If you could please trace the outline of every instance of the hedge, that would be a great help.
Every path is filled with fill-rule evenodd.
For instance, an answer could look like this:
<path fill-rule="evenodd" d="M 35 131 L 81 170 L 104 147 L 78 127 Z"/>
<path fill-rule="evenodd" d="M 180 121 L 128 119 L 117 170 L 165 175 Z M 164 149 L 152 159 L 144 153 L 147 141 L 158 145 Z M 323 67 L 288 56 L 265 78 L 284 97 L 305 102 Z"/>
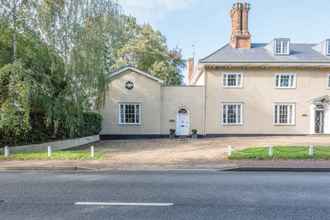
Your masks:
<path fill-rule="evenodd" d="M 56 137 L 53 137 L 53 127 L 46 125 L 46 119 L 43 114 L 33 113 L 30 116 L 31 127 L 30 131 L 19 137 L 17 137 L 10 135 L 5 136 L 0 128 L 0 147 L 5 145 L 14 146 L 21 145 L 36 144 L 51 141 L 67 139 L 72 138 L 77 138 L 95 135 L 99 134 L 102 128 L 102 117 L 100 114 L 92 112 L 86 112 L 82 114 L 83 121 L 76 129 L 74 136 L 70 135 L 70 131 L 66 130 L 64 125 L 64 121 L 61 122 Z"/>

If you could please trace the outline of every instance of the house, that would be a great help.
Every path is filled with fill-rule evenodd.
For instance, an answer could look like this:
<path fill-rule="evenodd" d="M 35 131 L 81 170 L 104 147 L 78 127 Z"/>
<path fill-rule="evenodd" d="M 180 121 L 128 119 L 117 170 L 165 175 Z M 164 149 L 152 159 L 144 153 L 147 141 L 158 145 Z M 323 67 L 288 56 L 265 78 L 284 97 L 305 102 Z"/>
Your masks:
<path fill-rule="evenodd" d="M 194 71 L 193 60 L 188 60 L 189 86 L 168 87 L 163 85 L 162 81 L 149 74 L 131 67 L 126 67 L 113 74 L 108 93 L 105 107 L 102 111 L 104 118 L 102 135 L 106 138 L 145 136 L 156 137 L 169 135 L 169 129 L 176 129 L 176 135 L 190 135 L 192 129 L 197 129 L 200 135 L 211 136 L 240 135 L 293 135 L 330 134 L 330 38 L 316 44 L 296 43 L 287 38 L 276 38 L 269 43 L 254 43 L 248 27 L 248 21 L 250 5 L 246 3 L 236 3 L 231 10 L 232 31 L 229 43 L 205 58 L 200 60 L 198 64 L 198 71 Z"/>

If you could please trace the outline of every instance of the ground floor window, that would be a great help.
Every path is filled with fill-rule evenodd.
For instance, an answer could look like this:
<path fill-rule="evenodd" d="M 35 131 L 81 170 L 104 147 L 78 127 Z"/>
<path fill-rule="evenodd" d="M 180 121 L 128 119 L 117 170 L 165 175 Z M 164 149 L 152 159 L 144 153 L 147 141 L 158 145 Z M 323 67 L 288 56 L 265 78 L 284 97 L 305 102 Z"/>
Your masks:
<path fill-rule="evenodd" d="M 137 125 L 141 123 L 141 105 L 139 104 L 124 103 L 119 105 L 119 122 L 120 124 Z"/>
<path fill-rule="evenodd" d="M 224 125 L 239 125 L 243 123 L 242 116 L 243 109 L 243 105 L 240 103 L 224 103 L 223 106 L 223 121 L 222 121 Z"/>
<path fill-rule="evenodd" d="M 294 125 L 295 123 L 295 104 L 282 103 L 278 103 L 274 105 L 274 124 L 279 125 Z"/>

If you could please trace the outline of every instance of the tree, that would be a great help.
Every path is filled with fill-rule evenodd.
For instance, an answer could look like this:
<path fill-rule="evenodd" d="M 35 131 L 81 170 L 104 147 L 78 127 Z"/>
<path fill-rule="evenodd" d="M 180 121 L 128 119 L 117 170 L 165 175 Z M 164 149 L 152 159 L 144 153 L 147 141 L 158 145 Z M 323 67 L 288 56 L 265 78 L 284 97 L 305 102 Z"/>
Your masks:
<path fill-rule="evenodd" d="M 12 34 L 12 62 L 16 62 L 17 52 L 17 32 L 30 22 L 32 22 L 27 20 L 32 20 L 33 16 L 31 16 L 32 10 L 33 12 L 32 6 L 34 5 L 33 1 L 25 0 L 0 0 L 1 9 L 0 10 L 0 16 L 4 19 L 10 24 L 11 24 Z"/>
<path fill-rule="evenodd" d="M 159 31 L 155 31 L 150 25 L 143 25 L 141 29 L 135 37 L 129 40 L 127 44 L 120 50 L 120 58 L 117 64 L 119 66 L 126 64 L 130 64 L 135 66 L 140 69 L 154 74 L 161 79 L 165 81 L 166 85 L 180 85 L 182 82 L 182 77 L 179 72 L 184 68 L 181 53 L 178 49 L 170 50 L 167 47 L 165 38 Z"/>
<path fill-rule="evenodd" d="M 4 129 L 7 133 L 6 136 L 19 137 L 29 134 L 32 123 L 31 119 L 40 118 L 50 131 L 52 138 L 79 136 L 79 128 L 83 122 L 83 112 L 101 108 L 104 103 L 110 74 L 122 65 L 131 64 L 164 80 L 167 85 L 178 85 L 183 81 L 180 73 L 184 65 L 182 60 L 181 51 L 177 48 L 170 50 L 167 46 L 165 37 L 149 25 L 139 25 L 134 17 L 124 15 L 120 5 L 114 0 L 0 0 L 0 139 L 3 138 Z"/>

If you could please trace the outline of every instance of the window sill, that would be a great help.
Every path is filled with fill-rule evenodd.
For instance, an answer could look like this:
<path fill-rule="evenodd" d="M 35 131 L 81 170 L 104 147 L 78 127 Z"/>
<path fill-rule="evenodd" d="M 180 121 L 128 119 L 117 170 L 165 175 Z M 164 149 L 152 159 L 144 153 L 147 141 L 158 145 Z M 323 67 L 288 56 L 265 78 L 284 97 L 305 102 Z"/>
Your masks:
<path fill-rule="evenodd" d="M 245 125 L 242 123 L 238 123 L 240 124 L 222 124 L 223 127 L 235 127 L 241 126 Z"/>
<path fill-rule="evenodd" d="M 273 124 L 273 126 L 280 127 L 288 127 L 286 126 L 293 127 L 297 125 L 295 124 Z"/>
<path fill-rule="evenodd" d="M 141 124 L 122 124 L 120 123 L 117 125 L 122 126 L 141 126 Z"/>
<path fill-rule="evenodd" d="M 242 86 L 225 86 L 222 88 L 227 89 L 241 89 L 244 87 Z"/>
<path fill-rule="evenodd" d="M 293 90 L 298 88 L 295 87 L 275 87 L 275 89 L 279 89 L 288 90 Z"/>

